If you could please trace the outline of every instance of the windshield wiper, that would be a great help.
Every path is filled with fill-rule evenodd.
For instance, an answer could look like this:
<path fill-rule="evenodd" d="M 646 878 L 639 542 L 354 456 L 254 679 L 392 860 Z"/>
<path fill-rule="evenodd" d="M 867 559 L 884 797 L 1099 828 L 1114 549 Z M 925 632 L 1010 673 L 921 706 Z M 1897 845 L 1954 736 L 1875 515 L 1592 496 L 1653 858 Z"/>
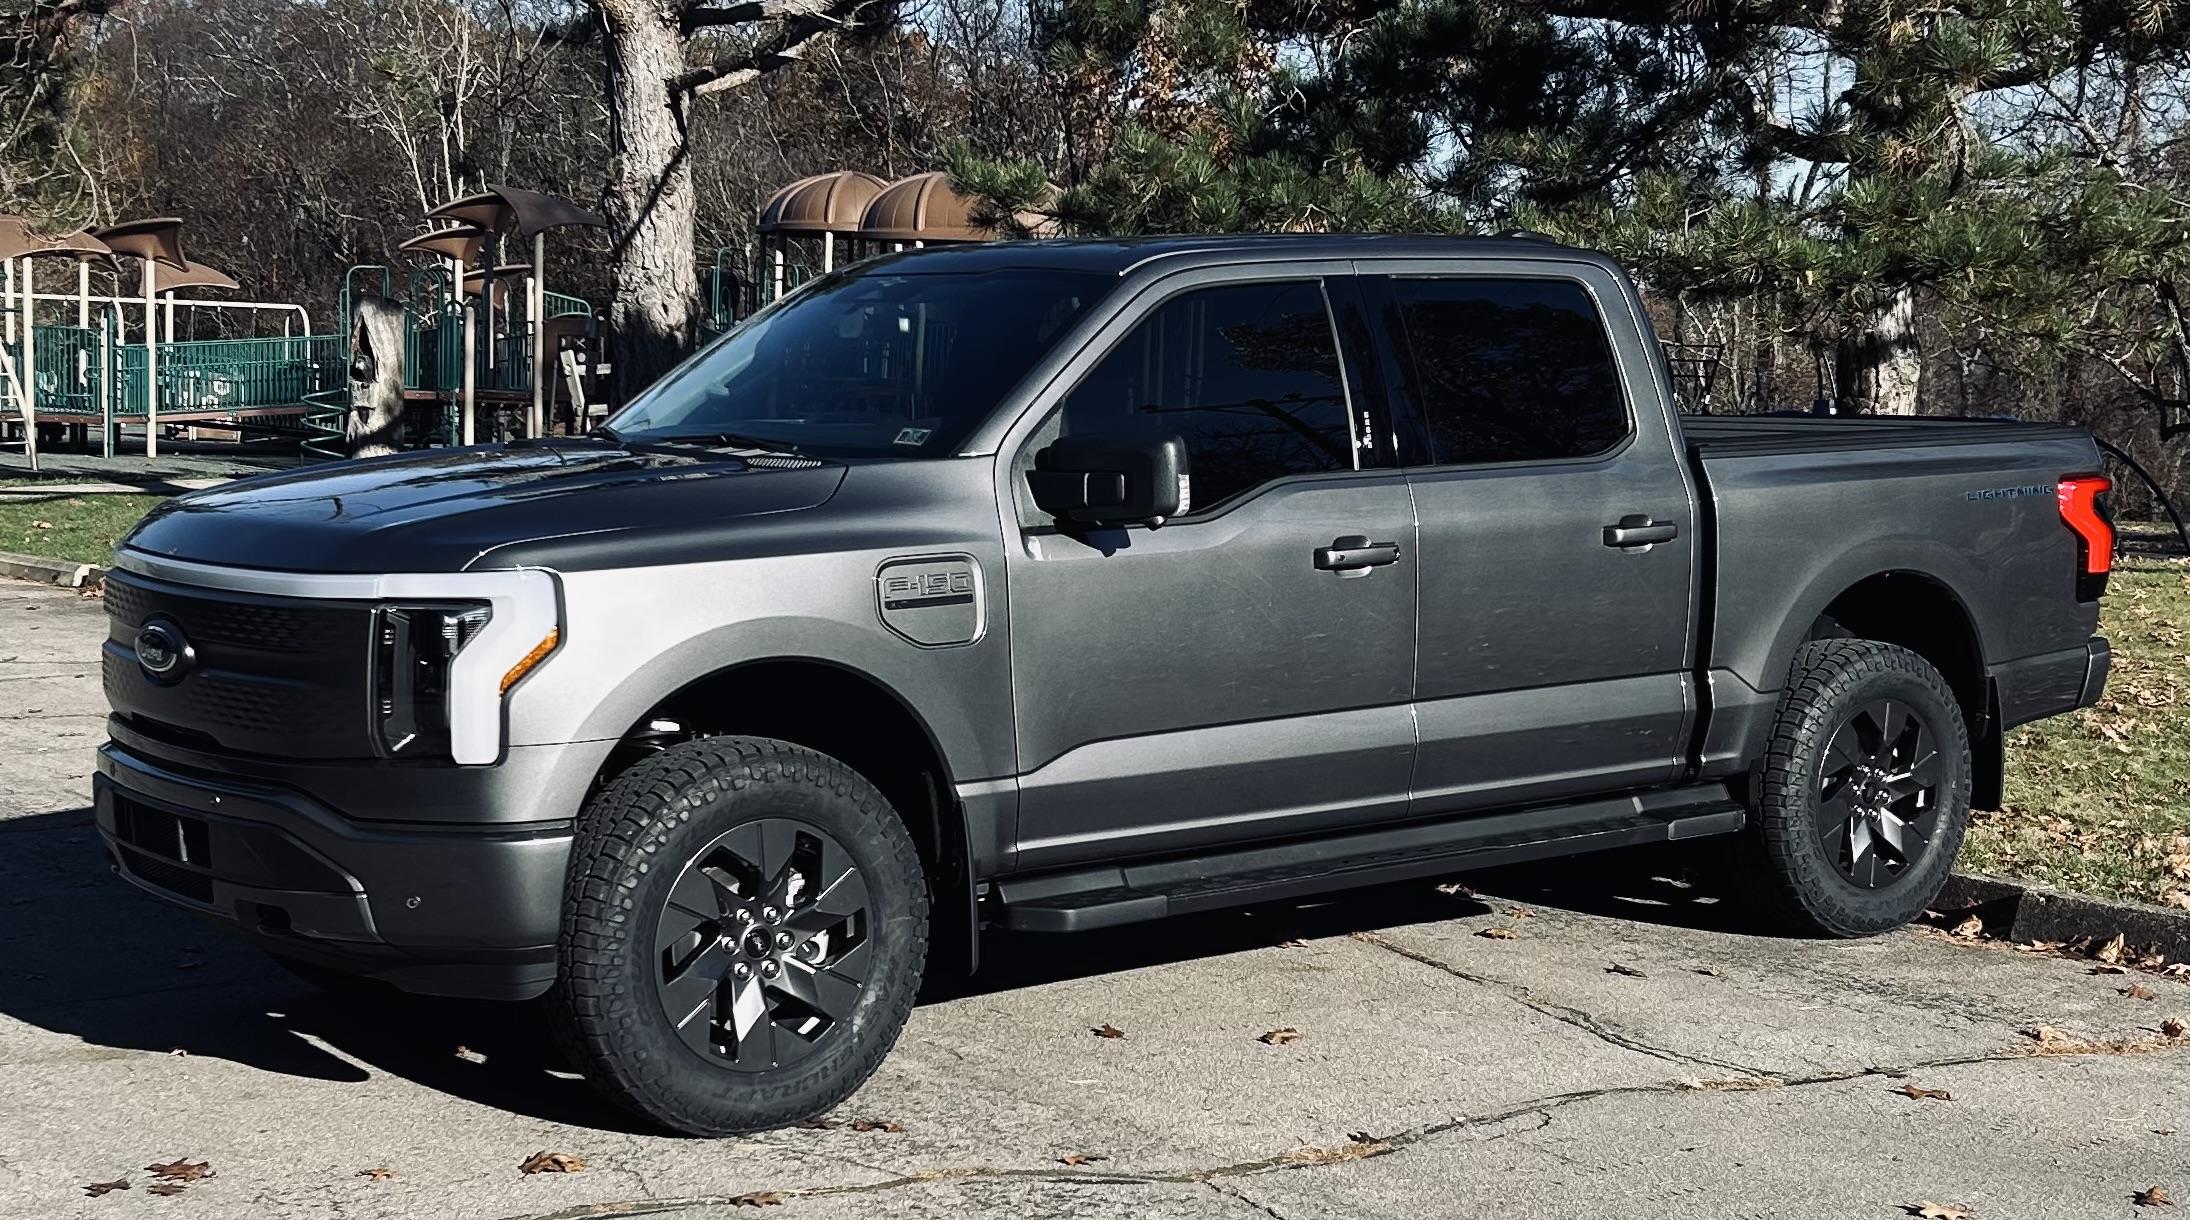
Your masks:
<path fill-rule="evenodd" d="M 683 444 L 758 450 L 798 456 L 807 456 L 797 444 L 787 441 L 727 432 L 679 434 L 665 436 L 632 436 L 628 440 L 662 444 Z"/>

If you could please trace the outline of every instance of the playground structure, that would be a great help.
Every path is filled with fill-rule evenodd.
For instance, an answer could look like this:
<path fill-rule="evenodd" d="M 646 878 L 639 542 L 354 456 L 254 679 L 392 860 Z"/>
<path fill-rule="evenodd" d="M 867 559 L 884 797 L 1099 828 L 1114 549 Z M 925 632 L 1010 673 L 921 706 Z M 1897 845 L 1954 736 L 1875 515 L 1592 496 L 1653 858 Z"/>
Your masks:
<path fill-rule="evenodd" d="M 229 299 L 237 280 L 186 256 L 181 219 L 153 218 L 60 235 L 42 235 L 21 218 L 0 217 L 0 443 L 23 445 L 35 470 L 39 449 L 65 444 L 115 456 L 127 429 L 141 429 L 148 458 L 174 429 L 297 439 L 305 457 L 347 457 L 356 302 L 373 295 L 403 309 L 402 444 L 417 448 L 581 430 L 602 404 L 589 400 L 588 380 L 599 371 L 599 318 L 586 300 L 547 288 L 548 234 L 563 229 L 606 226 L 599 216 L 554 196 L 502 185 L 430 209 L 423 231 L 400 245 L 409 265 L 361 264 L 347 269 L 332 324 L 318 328 L 297 304 Z M 718 333 L 814 278 L 866 258 L 909 247 L 989 241 L 996 235 L 939 172 L 892 181 L 847 170 L 801 178 L 773 194 L 757 216 L 757 246 L 718 249 L 709 276 L 705 332 Z M 74 291 L 62 290 L 55 264 L 75 264 Z M 213 315 L 219 338 L 195 337 L 205 314 Z"/>

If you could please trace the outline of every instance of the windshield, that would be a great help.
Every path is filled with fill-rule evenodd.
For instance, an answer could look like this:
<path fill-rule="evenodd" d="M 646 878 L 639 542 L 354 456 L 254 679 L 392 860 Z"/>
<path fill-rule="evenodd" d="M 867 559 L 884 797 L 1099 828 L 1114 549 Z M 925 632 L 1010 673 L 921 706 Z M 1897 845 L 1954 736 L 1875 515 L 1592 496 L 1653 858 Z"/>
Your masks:
<path fill-rule="evenodd" d="M 842 457 L 949 457 L 1077 317 L 1117 280 L 1105 275 L 1020 268 L 977 273 L 905 274 L 855 272 L 819 281 L 732 331 L 667 375 L 607 422 L 626 441 L 710 440 Z"/>

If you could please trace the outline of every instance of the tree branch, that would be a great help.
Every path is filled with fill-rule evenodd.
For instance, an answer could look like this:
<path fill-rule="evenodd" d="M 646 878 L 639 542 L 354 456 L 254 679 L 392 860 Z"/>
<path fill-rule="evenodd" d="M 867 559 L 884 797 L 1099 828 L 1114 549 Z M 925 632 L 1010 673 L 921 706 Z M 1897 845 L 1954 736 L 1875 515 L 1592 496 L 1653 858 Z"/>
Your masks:
<path fill-rule="evenodd" d="M 720 57 L 712 63 L 684 71 L 669 82 L 672 92 L 697 96 L 732 90 L 746 86 L 768 72 L 801 60 L 810 45 L 828 34 L 857 27 L 864 20 L 872 0 L 749 0 L 720 12 L 751 7 L 771 7 L 783 19 L 781 26 L 750 49 Z"/>

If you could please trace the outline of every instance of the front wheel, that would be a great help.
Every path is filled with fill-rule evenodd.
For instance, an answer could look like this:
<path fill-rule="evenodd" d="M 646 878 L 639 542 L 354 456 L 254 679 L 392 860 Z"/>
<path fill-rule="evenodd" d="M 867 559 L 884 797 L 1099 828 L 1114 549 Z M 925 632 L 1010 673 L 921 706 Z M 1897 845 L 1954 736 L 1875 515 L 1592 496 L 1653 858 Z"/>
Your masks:
<path fill-rule="evenodd" d="M 728 1135 L 782 1126 L 822 1113 L 871 1076 L 898 1037 L 918 988 L 926 951 L 928 896 L 919 859 L 906 828 L 880 792 L 844 764 L 810 750 L 767 739 L 714 738 L 677 745 L 629 768 L 596 797 L 583 816 L 570 870 L 552 1009 L 560 1038 L 589 1077 L 612 1098 L 654 1122 L 689 1135 Z"/>
<path fill-rule="evenodd" d="M 1900 647 L 1867 640 L 1832 639 L 1807 643 L 1798 652 L 1762 761 L 1752 775 L 1753 825 L 1748 832 L 1749 866 L 1771 906 L 1800 930 L 1840 937 L 1866 936 L 1896 928 L 1918 917 L 1936 899 L 1958 855 L 1968 820 L 1972 768 L 1967 730 L 1956 698 L 1938 671 L 1919 655 Z"/>

